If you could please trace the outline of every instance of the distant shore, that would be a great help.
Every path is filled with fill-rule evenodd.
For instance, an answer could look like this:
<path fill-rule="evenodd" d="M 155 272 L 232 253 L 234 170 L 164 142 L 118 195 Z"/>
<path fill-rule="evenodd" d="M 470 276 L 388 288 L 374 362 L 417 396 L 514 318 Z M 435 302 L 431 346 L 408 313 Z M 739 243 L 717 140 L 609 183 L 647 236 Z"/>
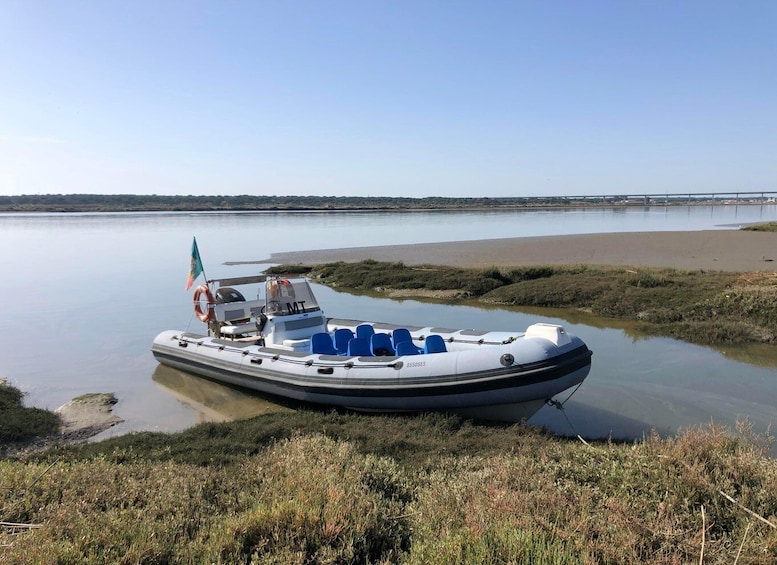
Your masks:
<path fill-rule="evenodd" d="M 468 267 L 501 267 L 535 265 L 568 265 L 581 264 L 640 267 L 660 267 L 681 269 L 727 271 L 777 271 L 777 232 L 758 232 L 734 230 L 706 230 L 702 231 L 615 233 L 499 239 L 370 247 L 278 253 L 256 262 L 283 264 L 311 264 L 341 261 L 354 262 L 369 259 L 380 261 L 402 262 L 408 265 L 427 264 Z"/>
<path fill-rule="evenodd" d="M 432 196 L 428 197 L 257 195 L 148 195 L 126 194 L 59 194 L 0 196 L 0 212 L 33 213 L 113 213 L 136 212 L 350 212 L 448 212 L 460 210 L 539 210 L 543 209 L 607 207 L 620 208 L 634 207 L 774 205 L 777 201 L 777 192 L 720 192 L 714 193 L 603 195 L 480 197 Z"/>

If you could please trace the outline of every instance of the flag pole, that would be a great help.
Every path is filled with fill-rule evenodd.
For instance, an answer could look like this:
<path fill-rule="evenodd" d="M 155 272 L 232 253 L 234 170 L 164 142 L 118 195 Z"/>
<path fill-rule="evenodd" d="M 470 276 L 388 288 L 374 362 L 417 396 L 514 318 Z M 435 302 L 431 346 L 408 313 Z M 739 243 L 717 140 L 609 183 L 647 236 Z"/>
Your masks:
<path fill-rule="evenodd" d="M 200 261 L 200 265 L 202 272 L 203 277 L 204 277 L 206 285 L 207 283 L 208 285 L 210 281 L 208 281 L 204 268 L 204 266 L 201 260 Z M 199 253 L 198 251 L 198 255 L 199 257 Z"/>

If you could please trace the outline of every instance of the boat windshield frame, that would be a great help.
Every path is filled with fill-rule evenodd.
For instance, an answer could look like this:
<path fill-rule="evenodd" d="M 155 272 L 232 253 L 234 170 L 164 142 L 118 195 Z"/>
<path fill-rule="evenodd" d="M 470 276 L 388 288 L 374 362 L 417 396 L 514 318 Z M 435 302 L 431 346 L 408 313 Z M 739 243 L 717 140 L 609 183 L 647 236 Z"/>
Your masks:
<path fill-rule="evenodd" d="M 280 316 L 288 316 L 317 311 L 321 309 L 309 284 L 306 279 L 286 279 L 274 278 L 268 280 L 265 285 L 265 311 L 267 315 Z"/>

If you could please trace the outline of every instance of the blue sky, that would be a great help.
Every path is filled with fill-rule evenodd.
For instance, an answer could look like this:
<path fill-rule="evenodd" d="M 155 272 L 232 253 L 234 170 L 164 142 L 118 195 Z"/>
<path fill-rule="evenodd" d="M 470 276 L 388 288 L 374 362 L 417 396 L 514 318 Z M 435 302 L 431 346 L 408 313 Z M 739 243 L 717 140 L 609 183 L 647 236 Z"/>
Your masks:
<path fill-rule="evenodd" d="M 517 196 L 777 190 L 777 1 L 450 1 L 396 0 L 326 1 L 0 0 L 0 194 L 94 193 L 427 196 Z"/>

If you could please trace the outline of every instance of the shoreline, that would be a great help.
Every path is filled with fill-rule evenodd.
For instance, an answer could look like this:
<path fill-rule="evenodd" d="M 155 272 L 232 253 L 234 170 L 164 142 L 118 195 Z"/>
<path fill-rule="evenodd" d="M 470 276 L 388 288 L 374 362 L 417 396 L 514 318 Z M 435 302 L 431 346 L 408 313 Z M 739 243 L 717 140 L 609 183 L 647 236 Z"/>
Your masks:
<path fill-rule="evenodd" d="M 327 212 L 354 211 L 405 211 L 504 210 L 531 210 L 565 208 L 631 208 L 689 206 L 767 206 L 777 203 L 777 191 L 731 192 L 600 194 L 543 196 L 390 196 L 219 195 L 94 194 L 70 194 L 0 195 L 0 212 L 43 213 L 57 213 L 173 212 L 210 212 L 263 211 L 286 212 L 308 211 Z"/>
<path fill-rule="evenodd" d="M 13 458 L 39 451 L 56 446 L 63 446 L 74 445 L 86 442 L 100 433 L 124 421 L 121 417 L 112 413 L 113 406 L 119 401 L 113 393 L 92 393 L 75 397 L 65 404 L 50 412 L 57 415 L 59 419 L 59 425 L 54 433 L 11 442 L 0 441 L 0 460 Z M 3 378 L 0 378 L 0 387 L 9 387 L 15 390 L 20 390 Z"/>
<path fill-rule="evenodd" d="M 356 262 L 368 259 L 391 262 L 402 262 L 407 265 L 430 264 L 473 268 L 506 267 L 537 265 L 570 265 L 583 264 L 630 267 L 644 267 L 743 272 L 777 270 L 777 232 L 760 232 L 736 230 L 705 230 L 697 231 L 636 232 L 512 238 L 331 249 L 274 253 L 267 259 L 240 263 L 315 264 L 341 261 Z"/>

